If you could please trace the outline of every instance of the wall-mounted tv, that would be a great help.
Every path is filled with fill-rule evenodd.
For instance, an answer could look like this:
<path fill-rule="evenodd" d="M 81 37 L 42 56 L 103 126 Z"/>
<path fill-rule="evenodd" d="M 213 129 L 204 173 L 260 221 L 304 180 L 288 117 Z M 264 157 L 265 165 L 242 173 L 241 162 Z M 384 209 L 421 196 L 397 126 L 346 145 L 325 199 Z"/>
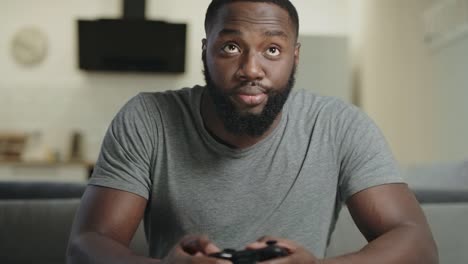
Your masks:
<path fill-rule="evenodd" d="M 99 19 L 97 20 L 78 20 L 77 24 L 78 28 L 78 46 L 79 68 L 88 71 L 115 71 L 177 73 L 183 73 L 185 69 L 186 37 L 186 24 L 176 24 L 144 19 Z"/>

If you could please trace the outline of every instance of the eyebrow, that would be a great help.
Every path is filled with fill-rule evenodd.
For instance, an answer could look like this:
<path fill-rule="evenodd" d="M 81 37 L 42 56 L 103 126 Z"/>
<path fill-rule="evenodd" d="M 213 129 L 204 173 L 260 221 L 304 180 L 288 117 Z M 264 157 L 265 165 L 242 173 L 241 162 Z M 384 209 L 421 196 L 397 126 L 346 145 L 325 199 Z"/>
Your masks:
<path fill-rule="evenodd" d="M 269 37 L 276 37 L 276 36 L 286 39 L 288 39 L 288 35 L 283 31 L 279 30 L 270 30 L 272 31 L 267 31 L 263 34 Z"/>
<path fill-rule="evenodd" d="M 220 36 L 227 35 L 242 35 L 241 31 L 233 29 L 223 28 L 219 33 Z"/>
<path fill-rule="evenodd" d="M 280 30 L 268 30 L 263 33 L 264 36 L 269 37 L 280 37 L 284 39 L 288 39 L 288 36 L 284 31 Z M 242 33 L 240 30 L 225 28 L 223 28 L 219 33 L 220 36 L 231 35 L 235 35 L 239 36 L 243 34 Z"/>

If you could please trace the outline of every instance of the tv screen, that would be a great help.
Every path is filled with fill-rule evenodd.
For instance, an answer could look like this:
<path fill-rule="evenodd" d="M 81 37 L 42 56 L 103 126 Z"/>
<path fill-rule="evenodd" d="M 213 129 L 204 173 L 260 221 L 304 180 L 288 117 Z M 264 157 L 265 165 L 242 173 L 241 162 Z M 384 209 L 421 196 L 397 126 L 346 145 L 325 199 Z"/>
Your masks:
<path fill-rule="evenodd" d="M 120 71 L 143 72 L 182 73 L 185 69 L 186 29 L 186 24 L 173 24 L 160 21 L 156 21 L 139 19 L 102 19 L 98 20 L 78 20 L 78 38 L 79 68 L 84 70 L 93 71 Z"/>

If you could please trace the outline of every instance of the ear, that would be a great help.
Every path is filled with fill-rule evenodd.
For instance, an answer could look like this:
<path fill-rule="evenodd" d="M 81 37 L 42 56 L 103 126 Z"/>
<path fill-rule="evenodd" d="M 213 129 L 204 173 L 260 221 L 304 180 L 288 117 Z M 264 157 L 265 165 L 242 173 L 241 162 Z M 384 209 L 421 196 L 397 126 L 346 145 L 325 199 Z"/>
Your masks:
<path fill-rule="evenodd" d="M 206 50 L 207 48 L 207 40 L 208 39 L 204 38 L 202 40 L 202 50 Z"/>
<path fill-rule="evenodd" d="M 296 62 L 294 62 L 296 66 L 297 67 L 299 63 L 299 57 L 301 45 L 301 43 L 297 42 L 295 46 L 294 55 L 294 61 Z"/>

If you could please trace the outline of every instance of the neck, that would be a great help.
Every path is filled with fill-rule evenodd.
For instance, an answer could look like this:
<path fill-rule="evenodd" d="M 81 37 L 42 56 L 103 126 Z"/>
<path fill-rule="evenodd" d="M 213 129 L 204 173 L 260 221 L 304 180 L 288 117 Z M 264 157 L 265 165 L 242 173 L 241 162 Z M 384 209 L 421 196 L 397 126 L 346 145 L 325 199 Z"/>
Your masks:
<path fill-rule="evenodd" d="M 254 145 L 264 139 L 273 132 L 278 125 L 281 119 L 282 113 L 279 113 L 268 130 L 265 133 L 258 137 L 254 137 L 247 135 L 241 135 L 233 134 L 226 130 L 223 121 L 219 117 L 216 112 L 215 106 L 213 101 L 206 88 L 205 89 L 202 96 L 202 100 L 200 109 L 202 117 L 205 127 L 213 137 L 219 142 L 229 147 L 236 149 L 241 149 L 249 147 Z"/>

